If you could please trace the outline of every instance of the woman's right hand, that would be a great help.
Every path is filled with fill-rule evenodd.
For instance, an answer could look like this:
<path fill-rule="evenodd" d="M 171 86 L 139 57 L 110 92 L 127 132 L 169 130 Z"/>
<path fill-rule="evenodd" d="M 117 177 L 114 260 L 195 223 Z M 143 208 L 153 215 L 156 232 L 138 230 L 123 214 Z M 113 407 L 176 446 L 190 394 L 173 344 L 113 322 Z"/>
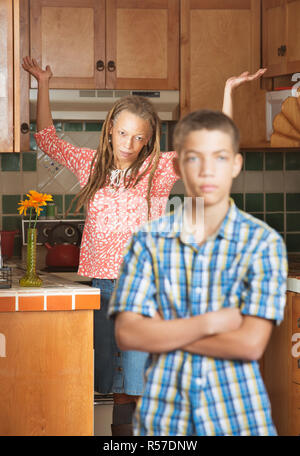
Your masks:
<path fill-rule="evenodd" d="M 26 56 L 23 60 L 22 66 L 24 70 L 31 74 L 35 79 L 39 82 L 47 80 L 50 80 L 53 74 L 49 65 L 46 66 L 44 71 L 41 67 L 40 67 L 35 59 L 28 56 Z"/>

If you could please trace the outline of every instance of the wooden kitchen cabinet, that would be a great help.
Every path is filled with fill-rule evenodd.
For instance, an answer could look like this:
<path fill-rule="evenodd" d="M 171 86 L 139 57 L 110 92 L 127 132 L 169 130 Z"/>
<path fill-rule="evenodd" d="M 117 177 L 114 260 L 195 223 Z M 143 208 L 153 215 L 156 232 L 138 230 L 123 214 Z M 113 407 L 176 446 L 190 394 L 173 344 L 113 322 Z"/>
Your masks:
<path fill-rule="evenodd" d="M 30 34 L 31 55 L 43 66 L 50 65 L 54 75 L 50 82 L 50 88 L 91 89 L 103 88 L 114 89 L 178 89 L 179 85 L 179 0 L 93 0 L 30 0 L 31 23 Z M 36 87 L 36 81 L 32 78 L 30 87 Z"/>
<path fill-rule="evenodd" d="M 0 30 L 1 42 L 0 65 L 0 152 L 19 152 L 22 150 L 29 150 L 29 96 L 28 77 L 25 73 L 21 71 L 21 59 L 29 49 L 27 47 L 29 43 L 26 35 L 26 29 L 28 22 L 28 2 L 25 0 L 16 0 L 12 3 L 11 0 L 0 0 Z"/>
<path fill-rule="evenodd" d="M 279 327 L 275 327 L 263 358 L 263 377 L 271 402 L 273 419 L 279 436 L 296 436 L 300 435 L 300 293 L 287 292 L 287 302 L 284 320 Z"/>
<path fill-rule="evenodd" d="M 217 0 L 182 0 L 181 5 L 181 115 L 197 109 L 204 108 L 222 110 L 224 85 L 227 79 L 234 75 L 238 75 L 244 71 L 255 72 L 260 66 L 260 0 L 225 0 L 221 2 Z M 235 89 L 234 98 L 234 119 L 241 132 L 241 146 L 248 147 L 257 146 L 265 142 L 265 91 L 260 89 L 260 81 L 255 81 Z"/>
<path fill-rule="evenodd" d="M 300 18 L 300 0 L 262 0 L 262 7 L 263 41 L 263 66 L 269 68 L 264 77 L 270 77 L 284 75 L 300 71 L 300 30 L 299 26 Z"/>

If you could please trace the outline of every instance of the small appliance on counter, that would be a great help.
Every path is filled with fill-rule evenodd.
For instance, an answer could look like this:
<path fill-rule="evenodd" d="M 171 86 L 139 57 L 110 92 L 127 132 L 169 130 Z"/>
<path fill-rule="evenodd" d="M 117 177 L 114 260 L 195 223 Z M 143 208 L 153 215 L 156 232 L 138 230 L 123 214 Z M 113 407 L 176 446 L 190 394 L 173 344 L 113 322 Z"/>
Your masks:
<path fill-rule="evenodd" d="M 63 220 L 51 219 L 45 219 L 43 220 L 38 220 L 36 225 L 37 231 L 37 257 L 36 262 L 38 270 L 45 270 L 49 272 L 61 272 L 62 267 L 64 272 L 76 272 L 78 268 L 79 254 L 80 243 L 84 226 L 84 220 L 80 219 L 67 219 Z M 25 263 L 26 259 L 27 232 L 29 224 L 29 220 L 22 219 L 22 259 Z"/>

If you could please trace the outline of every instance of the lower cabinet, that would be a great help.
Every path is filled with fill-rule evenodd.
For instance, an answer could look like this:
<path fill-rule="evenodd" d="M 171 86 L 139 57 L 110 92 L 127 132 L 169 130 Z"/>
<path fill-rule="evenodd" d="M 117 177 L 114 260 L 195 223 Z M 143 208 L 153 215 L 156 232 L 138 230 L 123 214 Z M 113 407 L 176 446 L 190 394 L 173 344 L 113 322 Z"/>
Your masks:
<path fill-rule="evenodd" d="M 93 425 L 94 413 L 93 400 L 94 399 L 93 309 L 86 310 L 30 311 L 0 311 L 0 436 L 93 436 L 94 432 Z M 85 306 L 90 304 L 85 295 Z M 8 305 L 11 298 L 7 298 Z"/>
<path fill-rule="evenodd" d="M 287 302 L 284 320 L 280 326 L 274 328 L 271 338 L 261 363 L 261 368 L 264 381 L 268 391 L 271 403 L 273 419 L 279 436 L 300 436 L 300 293 L 287 292 Z"/>

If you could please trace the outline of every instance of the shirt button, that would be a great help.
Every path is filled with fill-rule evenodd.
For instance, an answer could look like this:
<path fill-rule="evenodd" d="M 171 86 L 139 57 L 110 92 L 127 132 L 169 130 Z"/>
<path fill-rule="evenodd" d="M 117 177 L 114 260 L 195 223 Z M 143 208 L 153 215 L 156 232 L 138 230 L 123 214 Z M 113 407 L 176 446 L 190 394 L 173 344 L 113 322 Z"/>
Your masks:
<path fill-rule="evenodd" d="M 196 380 L 196 384 L 200 386 L 203 386 L 205 383 L 205 379 L 201 378 L 197 378 Z"/>
<path fill-rule="evenodd" d="M 198 294 L 202 293 L 201 292 L 201 287 L 196 287 L 195 292 Z"/>

